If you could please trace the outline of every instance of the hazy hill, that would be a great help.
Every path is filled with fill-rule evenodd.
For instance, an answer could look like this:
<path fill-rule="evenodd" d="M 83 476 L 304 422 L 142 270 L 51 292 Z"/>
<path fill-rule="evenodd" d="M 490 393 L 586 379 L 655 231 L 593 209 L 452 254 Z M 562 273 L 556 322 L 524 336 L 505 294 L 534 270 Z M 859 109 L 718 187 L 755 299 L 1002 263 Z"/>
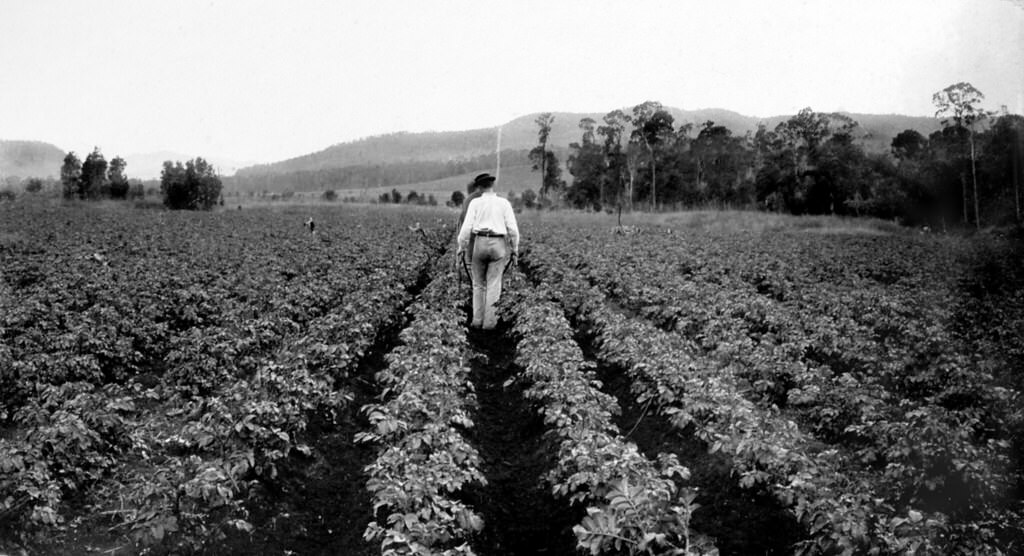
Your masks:
<path fill-rule="evenodd" d="M 220 176 L 230 176 L 243 167 L 250 166 L 253 162 L 242 162 L 220 157 L 208 157 L 201 155 L 189 155 L 171 151 L 156 151 L 158 152 L 140 153 L 121 155 L 127 163 L 126 174 L 129 178 L 136 178 L 144 180 L 159 178 L 163 167 L 163 162 L 168 160 L 184 162 L 193 159 L 197 156 L 201 156 L 213 165 Z M 118 155 L 110 155 L 111 158 Z"/>
<path fill-rule="evenodd" d="M 352 142 L 337 144 L 317 152 L 279 162 L 242 168 L 235 174 L 241 177 L 315 171 L 352 166 L 384 165 L 402 162 L 436 160 L 462 160 L 494 152 L 497 145 L 498 127 L 463 131 L 411 133 L 403 132 L 371 137 Z M 860 124 L 867 150 L 878 152 L 887 150 L 892 138 L 904 129 L 914 129 L 926 136 L 940 127 L 935 118 L 895 115 L 847 114 Z M 758 124 L 763 122 L 770 129 L 791 116 L 785 115 L 763 118 L 746 116 L 724 109 L 683 110 L 669 107 L 677 126 L 692 122 L 694 129 L 693 134 L 708 120 L 725 126 L 738 135 L 756 131 Z M 529 114 L 512 120 L 501 126 L 501 148 L 511 150 L 531 149 L 537 143 L 537 114 Z M 579 142 L 581 134 L 578 124 L 583 117 L 590 117 L 600 125 L 605 113 L 578 113 L 556 112 L 549 143 L 556 151 L 564 151 L 571 142 Z"/>
<path fill-rule="evenodd" d="M 52 177 L 59 178 L 65 152 L 52 144 L 36 141 L 0 140 L 0 179 L 15 176 L 23 179 L 33 177 L 42 178 Z"/>
<path fill-rule="evenodd" d="M 382 194 L 397 190 L 404 196 L 411 191 L 415 191 L 422 196 L 434 195 L 438 203 L 442 204 L 448 201 L 454 191 L 466 192 L 466 185 L 471 182 L 477 171 L 424 182 L 389 186 L 358 188 L 338 191 L 341 197 L 351 197 L 363 201 L 372 201 L 378 199 Z M 501 196 L 508 196 L 510 193 L 520 195 L 527 189 L 531 189 L 535 192 L 539 191 L 540 173 L 532 170 L 530 166 L 526 165 L 503 166 L 499 176 L 499 182 L 496 188 Z M 315 197 L 319 197 L 320 191 L 310 193 Z"/>
<path fill-rule="evenodd" d="M 66 152 L 54 145 L 38 141 L 0 140 L 0 179 L 15 176 L 23 179 L 33 177 L 43 178 L 50 177 L 59 178 L 62 164 Z M 126 171 L 128 177 L 146 180 L 159 178 L 164 160 L 183 161 L 194 158 L 194 156 L 168 151 L 122 155 L 115 153 L 103 153 L 108 161 L 117 156 L 122 156 L 128 164 Z M 213 157 L 206 159 L 213 164 L 221 176 L 231 176 L 241 167 L 251 165 L 251 162 L 241 162 L 219 157 Z M 83 159 L 86 154 L 79 153 L 79 158 Z"/>
<path fill-rule="evenodd" d="M 257 165 L 240 169 L 237 175 L 310 171 L 351 166 L 371 165 L 413 161 L 463 159 L 493 152 L 495 147 L 496 128 L 464 131 L 411 133 L 401 132 L 367 138 L 352 142 L 337 144 L 321 151 L 275 163 Z"/>

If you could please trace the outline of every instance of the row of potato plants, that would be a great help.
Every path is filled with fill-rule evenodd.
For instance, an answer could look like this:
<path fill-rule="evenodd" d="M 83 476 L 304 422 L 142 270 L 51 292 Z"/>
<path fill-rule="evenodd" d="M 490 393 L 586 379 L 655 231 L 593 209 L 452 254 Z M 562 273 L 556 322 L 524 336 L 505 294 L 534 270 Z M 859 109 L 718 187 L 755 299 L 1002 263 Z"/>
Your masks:
<path fill-rule="evenodd" d="M 394 248 L 373 244 L 382 230 L 376 229 L 356 238 L 353 247 L 359 251 L 356 265 L 332 267 L 320 277 L 331 284 L 327 296 L 309 305 L 308 314 L 324 313 L 298 327 L 291 335 L 279 336 L 281 342 L 271 355 L 248 372 L 224 374 L 225 360 L 218 368 L 231 386 L 190 402 L 202 406 L 197 417 L 188 421 L 169 438 L 202 448 L 203 457 L 187 461 L 184 477 L 195 487 L 184 492 L 195 511 L 181 512 L 182 493 L 178 490 L 174 504 L 168 507 L 169 497 L 153 497 L 151 473 L 134 475 L 149 500 L 157 499 L 157 519 L 167 516 L 172 506 L 175 517 L 190 516 L 190 529 L 182 538 L 194 544 L 196 539 L 216 541 L 224 527 L 248 528 L 245 503 L 260 491 L 253 488 L 275 485 L 278 462 L 290 456 L 310 456 L 311 448 L 299 440 L 311 415 L 318 413 L 337 419 L 343 405 L 352 401 L 347 388 L 348 376 L 372 345 L 380 331 L 390 325 L 409 297 L 408 291 L 419 278 L 419 268 L 428 263 L 431 253 L 410 241 L 405 262 L 426 258 L 424 262 L 396 269 L 384 252 L 394 255 Z M 162 481 L 166 494 L 172 494 L 178 480 Z M 248 381 L 232 382 L 238 376 L 247 377 Z M 224 355 L 223 343 L 216 352 Z M 176 383 L 182 393 L 180 378 Z"/>
<path fill-rule="evenodd" d="M 374 516 L 364 532 L 364 539 L 379 542 L 383 555 L 425 554 L 438 555 L 474 554 L 469 540 L 484 527 L 483 518 L 459 497 L 463 488 L 487 483 L 481 471 L 478 451 L 466 440 L 465 431 L 474 425 L 470 417 L 475 395 L 464 355 L 468 349 L 457 282 L 444 273 L 447 261 L 436 265 L 432 273 L 435 277 L 408 310 L 410 322 L 399 334 L 400 344 L 387 355 L 387 367 L 376 374 L 381 400 L 363 407 L 371 428 L 357 435 L 356 441 L 375 444 L 378 448 L 375 460 L 365 468 Z"/>
<path fill-rule="evenodd" d="M 79 254 L 100 230 L 89 228 L 97 223 L 85 214 L 63 214 L 72 230 L 47 244 L 39 236 L 26 241 L 22 249 L 4 252 L 5 259 L 13 263 L 15 294 L 5 301 L 4 343 L 12 347 L 11 366 L 4 366 L 5 394 L 2 412 L 13 432 L 1 448 L 10 454 L 3 483 L 12 506 L 30 510 L 27 523 L 20 523 L 26 514 L 8 513 L 8 522 L 28 531 L 33 523 L 52 525 L 62 520 L 57 507 L 64 494 L 86 489 L 116 469 L 119 460 L 128 450 L 128 425 L 136 411 L 136 403 L 144 389 L 137 385 L 127 389 L 122 385 L 140 373 L 156 343 L 167 350 L 179 317 L 201 320 L 218 314 L 229 304 L 215 281 L 206 292 L 188 285 L 189 276 L 175 276 L 169 265 L 156 264 L 154 270 L 147 272 L 146 255 L 124 250 Z M 55 429 L 69 445 L 58 447 L 50 437 Z M 52 222 L 42 219 L 44 225 L 26 230 L 53 230 Z M 167 298 L 167 305 L 156 300 Z"/>
<path fill-rule="evenodd" d="M 650 403 L 674 426 L 704 441 L 710 451 L 728 454 L 741 486 L 767 488 L 790 510 L 807 529 L 808 539 L 794 549 L 801 554 L 839 554 L 883 553 L 926 554 L 935 549 L 944 525 L 942 520 L 912 508 L 898 510 L 878 493 L 871 475 L 862 473 L 842 452 L 821 446 L 775 410 L 762 408 L 745 397 L 735 376 L 698 353 L 688 341 L 643 321 L 626 316 L 609 308 L 602 293 L 573 271 L 547 261 L 556 261 L 540 247 L 531 251 L 527 260 L 541 281 L 559 289 L 562 302 L 594 342 L 598 357 L 630 374 L 633 392 L 640 404 Z"/>
<path fill-rule="evenodd" d="M 878 408 L 909 403 L 954 410 L 983 410 L 988 413 L 975 422 L 1006 421 L 1014 406 L 1014 393 L 998 385 L 989 370 L 972 364 L 943 325 L 948 304 L 915 290 L 913 298 L 905 293 L 858 288 L 848 295 L 833 295 L 829 303 L 826 286 L 801 296 L 797 307 L 760 296 L 744 284 L 698 275 L 674 276 L 657 261 L 647 263 L 656 275 L 669 275 L 653 287 L 635 274 L 615 270 L 614 265 L 602 260 L 584 272 L 590 280 L 628 307 L 641 309 L 652 320 L 689 337 L 697 337 L 699 346 L 722 364 L 736 364 L 754 388 L 770 402 L 805 414 L 803 420 L 822 440 L 854 445 L 868 437 L 860 426 L 866 414 L 877 415 Z M 871 431 L 880 439 L 860 448 L 864 461 L 879 460 L 878 453 L 887 442 L 881 431 Z M 973 446 L 963 446 L 965 458 L 978 456 L 999 468 L 999 454 L 975 454 Z M 991 438 L 990 432 L 979 429 L 980 438 Z M 991 494 L 992 488 L 979 492 Z"/>
<path fill-rule="evenodd" d="M 172 392 L 133 434 L 143 452 L 163 453 L 162 459 L 143 466 L 137 462 L 117 478 L 130 499 L 146 501 L 125 516 L 133 537 L 142 544 L 159 544 L 161 531 L 182 531 L 169 542 L 201 547 L 217 542 L 227 526 L 249 531 L 246 503 L 276 481 L 280 465 L 285 458 L 310 456 L 312 449 L 302 439 L 310 418 L 318 413 L 332 421 L 338 419 L 352 398 L 347 380 L 361 358 L 368 352 L 380 330 L 389 326 L 406 301 L 405 288 L 396 287 L 390 291 L 350 291 L 351 300 L 285 338 L 286 342 L 242 374 L 225 361 L 216 369 L 224 375 L 222 385 L 201 396 Z"/>
<path fill-rule="evenodd" d="M 674 454 L 660 454 L 654 462 L 640 452 L 635 444 L 626 440 L 611 419 L 619 410 L 615 398 L 601 390 L 601 383 L 595 376 L 593 363 L 586 361 L 560 306 L 548 300 L 553 292 L 541 290 L 507 295 L 515 318 L 513 333 L 518 338 L 516 364 L 522 371 L 514 379 L 526 382 L 524 396 L 534 403 L 558 443 L 556 464 L 546 477 L 555 495 L 586 506 L 586 517 L 573 528 L 579 548 L 594 554 L 718 554 L 710 539 L 691 530 L 690 521 L 693 512 L 698 509 L 696 489 L 679 489 L 676 480 L 683 481 L 689 478 L 689 470 L 680 464 Z"/>
<path fill-rule="evenodd" d="M 881 283 L 854 265 L 859 252 L 834 246 L 835 258 L 843 259 L 845 272 L 816 290 L 807 285 L 805 276 L 823 273 L 810 262 L 792 260 L 792 242 L 778 241 L 789 271 L 794 281 L 773 280 L 787 285 L 785 303 L 756 290 L 744 248 L 733 238 L 715 238 L 715 249 L 680 248 L 682 262 L 673 260 L 674 251 L 657 239 L 632 249 L 630 265 L 606 255 L 617 250 L 562 252 L 557 254 L 614 299 L 665 329 L 675 331 L 710 363 L 741 378 L 763 404 L 780 406 L 819 439 L 828 443 L 872 480 L 878 496 L 890 501 L 901 512 L 922 511 L 945 523 L 942 535 L 963 546 L 1000 544 L 994 538 L 1012 531 L 1020 513 L 1006 497 L 1013 483 L 1008 434 L 1019 415 L 1016 392 L 998 385 L 989 369 L 964 355 L 945 327 L 949 303 L 942 303 L 943 288 L 932 283 L 924 289 L 921 276 L 904 268 Z M 763 239 L 753 267 L 764 267 L 768 242 Z M 707 258 L 699 262 L 689 259 L 696 253 Z"/>
<path fill-rule="evenodd" d="M 801 323 L 778 336 L 781 345 L 798 345 L 799 337 L 827 338 L 837 322 L 846 324 L 829 342 L 814 342 L 797 363 L 806 363 L 811 372 L 794 374 L 787 401 L 820 438 L 841 443 L 882 477 L 891 499 L 905 501 L 949 517 L 949 536 L 968 546 L 973 538 L 984 545 L 996 543 L 992 536 L 1012 536 L 1022 516 L 1020 502 L 1013 502 L 1014 482 L 1020 483 L 1019 471 L 1013 471 L 1012 444 L 1021 445 L 1021 395 L 1002 378 L 1013 372 L 970 345 L 959 324 L 964 315 L 962 280 L 971 273 L 961 242 L 929 242 L 913 238 L 888 238 L 870 243 L 871 253 L 833 250 L 828 258 L 844 258 L 849 267 L 871 267 L 883 259 L 892 268 L 880 277 L 875 269 L 858 280 L 826 280 L 822 286 L 799 279 L 813 266 L 783 251 L 774 255 L 785 267 L 776 280 L 793 292 L 792 299 L 770 301 L 781 322 Z M 901 264 L 891 260 L 895 253 L 902 259 Z M 995 325 L 987 322 L 980 329 Z"/>
<path fill-rule="evenodd" d="M 964 293 L 961 311 L 964 316 L 958 328 L 966 338 L 971 349 L 995 368 L 998 377 L 1017 392 L 1024 392 L 1024 374 L 1018 371 L 1024 367 L 1024 328 L 1024 242 L 1018 237 L 987 244 L 972 250 L 972 273 L 959 284 Z M 1015 461 L 1024 461 L 1024 404 L 1019 404 L 1013 426 Z M 1019 476 L 1018 497 L 1024 497 L 1024 468 Z"/>
<path fill-rule="evenodd" d="M 162 229 L 152 216 L 106 220 L 94 214 L 58 214 L 74 223 L 73 232 L 44 250 L 31 241 L 2 255 L 20 266 L 2 323 L 5 341 L 3 379 L 16 387 L 4 398 L 3 417 L 11 433 L 0 440 L 5 464 L 0 470 L 0 522 L 19 532 L 60 529 L 62 500 L 72 493 L 89 493 L 93 506 L 141 545 L 199 545 L 215 537 L 226 526 L 249 528 L 243 503 L 256 484 L 274 481 L 279 459 L 310 450 L 297 440 L 311 411 L 335 411 L 349 396 L 339 389 L 347 371 L 369 347 L 377 331 L 405 300 L 407 288 L 418 278 L 415 267 L 399 267 L 376 239 L 385 228 L 353 228 L 343 244 L 315 241 L 283 229 L 288 222 L 264 216 L 228 223 L 202 215 L 187 227 Z M 116 249 L 79 256 L 83 245 L 113 228 L 131 239 Z M 412 241 L 407 260 L 422 259 L 428 252 Z M 42 269 L 37 277 L 25 268 Z"/>

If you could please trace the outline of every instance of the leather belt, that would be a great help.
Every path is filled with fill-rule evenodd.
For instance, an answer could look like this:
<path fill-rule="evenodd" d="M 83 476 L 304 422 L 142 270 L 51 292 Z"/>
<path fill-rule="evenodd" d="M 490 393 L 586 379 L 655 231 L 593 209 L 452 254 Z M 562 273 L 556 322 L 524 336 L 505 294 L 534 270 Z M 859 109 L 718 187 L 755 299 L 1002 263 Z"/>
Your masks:
<path fill-rule="evenodd" d="M 483 231 L 481 232 L 473 232 L 473 235 L 482 237 L 501 238 L 505 237 L 505 234 L 499 234 L 487 231 Z"/>

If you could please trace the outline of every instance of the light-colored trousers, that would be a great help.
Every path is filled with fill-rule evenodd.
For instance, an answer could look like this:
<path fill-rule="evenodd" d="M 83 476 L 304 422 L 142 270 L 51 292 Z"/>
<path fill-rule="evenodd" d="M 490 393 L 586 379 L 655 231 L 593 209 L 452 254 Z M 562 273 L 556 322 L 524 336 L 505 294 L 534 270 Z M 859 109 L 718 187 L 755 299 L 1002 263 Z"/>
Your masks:
<path fill-rule="evenodd" d="M 502 285 L 502 278 L 508 255 L 508 250 L 506 239 L 502 237 L 489 237 L 479 236 L 474 238 L 474 243 L 471 261 L 471 275 L 473 291 L 473 309 L 472 326 L 480 326 L 485 329 L 493 329 L 497 324 L 495 305 L 500 298 Z"/>

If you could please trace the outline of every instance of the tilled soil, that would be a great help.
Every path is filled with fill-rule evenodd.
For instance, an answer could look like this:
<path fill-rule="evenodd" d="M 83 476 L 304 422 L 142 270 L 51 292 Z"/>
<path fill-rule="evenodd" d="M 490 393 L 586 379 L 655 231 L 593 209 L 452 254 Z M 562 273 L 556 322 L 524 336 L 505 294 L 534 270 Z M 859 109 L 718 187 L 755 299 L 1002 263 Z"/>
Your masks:
<path fill-rule="evenodd" d="M 701 506 L 693 515 L 691 526 L 697 532 L 712 538 L 721 555 L 782 555 L 794 553 L 793 544 L 803 539 L 805 532 L 796 520 L 768 492 L 740 487 L 737 476 L 732 475 L 729 459 L 721 454 L 709 454 L 705 443 L 673 426 L 651 408 L 639 405 L 630 390 L 631 383 L 624 370 L 602 364 L 598 361 L 597 372 L 606 392 L 615 396 L 622 411 L 615 419 L 617 426 L 649 459 L 655 459 L 658 453 L 673 453 L 691 472 L 689 481 L 677 481 L 679 486 L 698 489 L 697 503 Z M 590 356 L 589 347 L 584 338 L 578 337 L 585 353 Z"/>
<path fill-rule="evenodd" d="M 469 433 L 471 442 L 479 450 L 488 484 L 466 493 L 468 502 L 484 516 L 485 528 L 472 544 L 477 553 L 491 556 L 536 554 L 572 555 L 576 543 L 571 528 L 583 518 L 583 508 L 571 508 L 567 501 L 554 498 L 542 477 L 555 463 L 555 448 L 544 434 L 545 428 L 541 418 L 522 396 L 523 385 L 518 382 L 505 383 L 519 371 L 513 362 L 515 342 L 504 325 L 493 331 L 469 331 L 471 377 L 475 385 L 478 404 L 473 418 L 475 426 Z"/>

